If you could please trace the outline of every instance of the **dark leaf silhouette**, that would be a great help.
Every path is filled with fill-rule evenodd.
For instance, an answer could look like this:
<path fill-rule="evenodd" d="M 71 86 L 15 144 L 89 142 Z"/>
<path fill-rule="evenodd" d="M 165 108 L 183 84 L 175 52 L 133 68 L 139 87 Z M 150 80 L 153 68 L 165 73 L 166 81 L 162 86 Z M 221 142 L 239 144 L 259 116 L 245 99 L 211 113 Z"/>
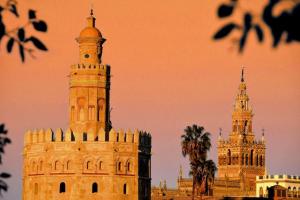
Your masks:
<path fill-rule="evenodd" d="M 2 21 L 2 15 L 0 15 L 0 43 L 1 41 L 1 40 L 5 34 L 6 30 L 5 31 L 5 26 Z"/>
<path fill-rule="evenodd" d="M 11 175 L 7 173 L 4 172 L 0 174 L 0 177 L 3 178 L 7 178 L 11 177 Z"/>
<path fill-rule="evenodd" d="M 7 191 L 8 187 L 8 186 L 5 182 L 0 179 L 0 196 L 1 194 L 1 190 Z"/>
<path fill-rule="evenodd" d="M 32 23 L 34 27 L 37 31 L 46 32 L 47 30 L 47 25 L 44 21 L 40 20 L 41 21 L 35 22 Z"/>
<path fill-rule="evenodd" d="M 9 138 L 5 138 L 4 141 L 4 145 L 12 143 L 11 142 L 11 140 Z"/>
<path fill-rule="evenodd" d="M 25 60 L 24 48 L 22 44 L 19 44 L 19 51 L 21 58 L 22 62 L 26 61 Z"/>
<path fill-rule="evenodd" d="M 242 52 L 244 48 L 247 36 L 247 32 L 246 34 L 244 34 L 241 38 L 239 42 L 239 52 Z"/>
<path fill-rule="evenodd" d="M 214 35 L 214 39 L 220 39 L 228 35 L 234 28 L 238 28 L 238 26 L 236 25 L 237 24 L 231 23 L 226 25 L 222 28 Z"/>
<path fill-rule="evenodd" d="M 37 38 L 33 36 L 30 37 L 24 41 L 26 42 L 31 41 L 37 48 L 41 50 L 46 51 L 48 50 L 44 44 Z"/>
<path fill-rule="evenodd" d="M 254 27 L 258 38 L 259 42 L 262 42 L 264 38 L 263 32 L 259 25 L 255 25 Z"/>
<path fill-rule="evenodd" d="M 244 17 L 244 21 L 245 29 L 248 29 L 248 31 L 251 27 L 252 19 L 252 15 L 250 13 L 246 13 Z"/>
<path fill-rule="evenodd" d="M 4 19 L 2 16 L 7 15 L 11 17 L 18 18 L 19 16 L 17 0 L 5 0 L 6 2 L 3 7 L 0 5 L 0 43 L 4 37 L 6 42 L 6 49 L 8 53 L 11 53 L 15 45 L 19 46 L 19 54 L 23 63 L 25 61 L 25 57 L 29 54 L 33 58 L 35 58 L 34 53 L 35 49 L 31 49 L 27 47 L 27 43 L 25 43 L 26 38 L 28 38 L 32 35 L 28 35 L 28 31 L 29 26 L 27 25 L 32 25 L 35 31 L 47 32 L 47 26 L 46 22 L 38 18 L 37 19 L 36 11 L 32 9 L 28 9 L 27 12 L 28 17 L 27 22 L 21 22 L 22 24 L 17 27 L 14 27 L 14 23 L 9 23 L 9 21 L 5 21 L 10 17 Z M 32 41 L 37 50 L 41 50 L 46 51 L 47 49 L 43 42 L 36 38 Z"/>
<path fill-rule="evenodd" d="M 30 10 L 29 9 L 28 14 L 29 19 L 35 19 L 36 17 L 36 13 L 35 15 L 36 11 L 32 10 Z"/>
<path fill-rule="evenodd" d="M 19 17 L 19 15 L 15 4 L 12 4 L 10 8 L 10 11 L 17 17 Z"/>
<path fill-rule="evenodd" d="M 23 28 L 20 28 L 18 31 L 18 37 L 20 41 L 24 41 L 25 37 L 25 32 Z"/>
<path fill-rule="evenodd" d="M 221 18 L 230 16 L 232 14 L 234 7 L 234 5 L 229 5 L 223 4 L 219 7 L 218 12 L 218 16 Z"/>
<path fill-rule="evenodd" d="M 5 126 L 6 125 L 2 124 L 0 126 L 0 134 L 7 134 L 7 130 L 5 130 Z"/>
<path fill-rule="evenodd" d="M 13 39 L 15 38 L 10 38 L 7 44 L 7 51 L 9 54 L 12 50 L 13 45 L 15 40 Z"/>
<path fill-rule="evenodd" d="M 242 52 L 246 44 L 247 37 L 249 32 L 252 28 L 255 30 L 256 35 L 259 42 L 263 42 L 266 35 L 263 28 L 264 26 L 260 23 L 264 23 L 270 31 L 273 41 L 272 47 L 276 48 L 280 43 L 300 42 L 300 30 L 299 26 L 300 16 L 300 0 L 290 0 L 291 4 L 293 7 L 282 11 L 278 14 L 274 15 L 274 9 L 283 2 L 288 0 L 268 0 L 268 2 L 263 8 L 260 15 L 260 13 L 255 13 L 255 18 L 253 17 L 252 10 L 248 9 L 245 7 L 239 6 L 240 1 L 236 0 L 226 0 L 229 2 L 226 4 L 222 4 L 218 7 L 217 14 L 219 18 L 228 17 L 234 12 L 241 11 L 244 17 L 243 24 L 235 24 L 241 29 L 239 41 L 239 52 Z M 214 37 L 215 41 L 225 36 L 222 37 Z"/>

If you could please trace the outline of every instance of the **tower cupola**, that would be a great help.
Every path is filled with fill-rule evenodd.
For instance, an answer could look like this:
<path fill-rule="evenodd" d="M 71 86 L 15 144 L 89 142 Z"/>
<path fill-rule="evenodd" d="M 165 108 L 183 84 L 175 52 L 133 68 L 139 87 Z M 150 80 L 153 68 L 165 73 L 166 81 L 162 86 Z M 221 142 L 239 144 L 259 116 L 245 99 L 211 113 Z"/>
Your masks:
<path fill-rule="evenodd" d="M 86 63 L 93 64 L 97 64 L 101 63 L 102 50 L 102 46 L 105 41 L 105 39 L 103 38 L 101 33 L 95 26 L 96 19 L 93 14 L 93 10 L 92 9 L 89 17 L 87 17 L 87 24 L 85 28 L 81 31 L 78 38 L 76 38 L 77 42 L 79 43 L 80 57 L 80 63 L 84 64 Z"/>

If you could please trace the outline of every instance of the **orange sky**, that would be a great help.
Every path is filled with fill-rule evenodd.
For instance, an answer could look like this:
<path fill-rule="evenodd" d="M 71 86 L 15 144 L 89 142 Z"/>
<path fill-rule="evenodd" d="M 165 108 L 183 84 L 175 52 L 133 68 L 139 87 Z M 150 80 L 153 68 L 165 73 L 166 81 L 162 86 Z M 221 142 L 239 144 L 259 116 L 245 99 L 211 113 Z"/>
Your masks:
<path fill-rule="evenodd" d="M 300 175 L 300 156 L 293 156 L 299 151 L 300 129 L 300 44 L 280 45 L 278 49 L 271 49 L 270 33 L 266 30 L 267 40 L 262 44 L 258 44 L 255 33 L 251 33 L 244 54 L 240 55 L 235 51 L 230 49 L 231 44 L 229 39 L 218 42 L 211 40 L 213 33 L 225 23 L 216 17 L 216 7 L 223 1 L 195 0 L 158 0 L 144 1 L 138 0 L 116 1 L 106 1 L 102 0 L 93 2 L 97 26 L 107 40 L 104 45 L 103 62 L 112 65 L 112 85 L 111 90 L 112 120 L 114 128 L 138 128 L 151 132 L 153 137 L 152 183 L 157 185 L 160 179 L 167 179 L 167 184 L 175 186 L 180 163 L 184 166 L 186 176 L 188 171 L 187 161 L 182 158 L 180 150 L 180 137 L 186 125 L 196 123 L 205 127 L 212 135 L 212 144 L 211 157 L 216 160 L 216 141 L 219 127 L 223 128 L 224 135 L 228 135 L 231 125 L 231 112 L 240 77 L 240 70 L 242 65 L 246 67 L 246 79 L 250 101 L 254 111 L 254 128 L 256 135 L 260 137 L 262 128 L 266 128 L 267 152 L 267 167 L 269 173 L 286 173 Z M 2 169 L 11 172 L 14 176 L 9 180 L 10 189 L 4 199 L 21 199 L 21 174 L 23 135 L 26 129 L 67 127 L 68 75 L 70 65 L 78 62 L 78 47 L 74 39 L 85 25 L 89 10 L 89 2 L 81 0 L 71 1 L 47 0 L 42 2 L 35 0 L 19 0 L 20 15 L 26 20 L 28 8 L 36 9 L 39 17 L 47 21 L 49 30 L 46 34 L 34 32 L 47 45 L 49 53 L 36 52 L 37 59 L 28 58 L 24 65 L 20 61 L 17 48 L 13 50 L 13 55 L 4 54 L 6 41 L 1 44 L 0 61 L 0 88 L 1 94 L 0 121 L 5 122 L 13 141 L 13 145 L 7 146 Z"/>

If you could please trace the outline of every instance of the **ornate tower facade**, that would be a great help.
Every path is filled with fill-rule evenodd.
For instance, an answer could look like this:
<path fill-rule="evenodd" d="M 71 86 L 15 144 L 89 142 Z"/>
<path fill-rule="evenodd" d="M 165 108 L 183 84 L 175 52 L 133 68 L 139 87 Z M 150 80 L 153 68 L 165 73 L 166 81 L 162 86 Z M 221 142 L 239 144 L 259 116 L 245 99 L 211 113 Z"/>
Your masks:
<path fill-rule="evenodd" d="M 79 44 L 79 62 L 71 66 L 70 81 L 69 113 L 70 119 L 69 127 L 64 131 L 59 128 L 54 132 L 50 129 L 28 130 L 25 134 L 23 156 L 23 200 L 58 200 L 62 199 L 77 200 L 101 200 L 150 200 L 151 185 L 151 135 L 137 130 L 133 131 L 114 130 L 111 126 L 109 114 L 110 67 L 101 63 L 102 47 L 105 40 L 95 25 L 95 19 L 92 12 L 87 19 L 87 27 L 82 30 L 77 40 Z"/>
<path fill-rule="evenodd" d="M 223 139 L 221 133 L 218 140 L 218 172 L 219 180 L 223 180 L 239 182 L 241 191 L 235 195 L 255 195 L 255 180 L 257 175 L 265 175 L 265 142 L 263 136 L 261 140 L 255 140 L 255 136 L 252 127 L 252 122 L 253 114 L 252 109 L 249 104 L 249 97 L 246 90 L 247 89 L 244 77 L 244 70 L 242 70 L 241 80 L 236 98 L 232 115 L 232 129 L 228 139 Z"/>
<path fill-rule="evenodd" d="M 87 19 L 87 27 L 82 30 L 78 38 L 76 39 L 79 44 L 79 63 L 71 66 L 70 79 L 70 98 L 69 102 L 70 118 L 70 128 L 77 131 L 86 132 L 91 129 L 96 132 L 101 128 L 107 131 L 110 130 L 111 126 L 109 113 L 110 107 L 109 108 L 110 86 L 110 66 L 101 64 L 102 46 L 105 41 L 100 32 L 95 26 L 95 19 L 92 12 L 91 14 Z"/>

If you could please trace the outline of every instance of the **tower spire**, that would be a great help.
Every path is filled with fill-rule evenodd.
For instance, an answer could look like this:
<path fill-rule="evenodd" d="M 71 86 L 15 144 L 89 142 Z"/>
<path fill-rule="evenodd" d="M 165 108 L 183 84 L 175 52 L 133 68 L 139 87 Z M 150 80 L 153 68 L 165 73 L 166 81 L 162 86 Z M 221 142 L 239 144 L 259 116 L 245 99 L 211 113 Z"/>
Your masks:
<path fill-rule="evenodd" d="M 244 82 L 244 67 L 242 66 L 241 78 L 241 82 Z"/>

